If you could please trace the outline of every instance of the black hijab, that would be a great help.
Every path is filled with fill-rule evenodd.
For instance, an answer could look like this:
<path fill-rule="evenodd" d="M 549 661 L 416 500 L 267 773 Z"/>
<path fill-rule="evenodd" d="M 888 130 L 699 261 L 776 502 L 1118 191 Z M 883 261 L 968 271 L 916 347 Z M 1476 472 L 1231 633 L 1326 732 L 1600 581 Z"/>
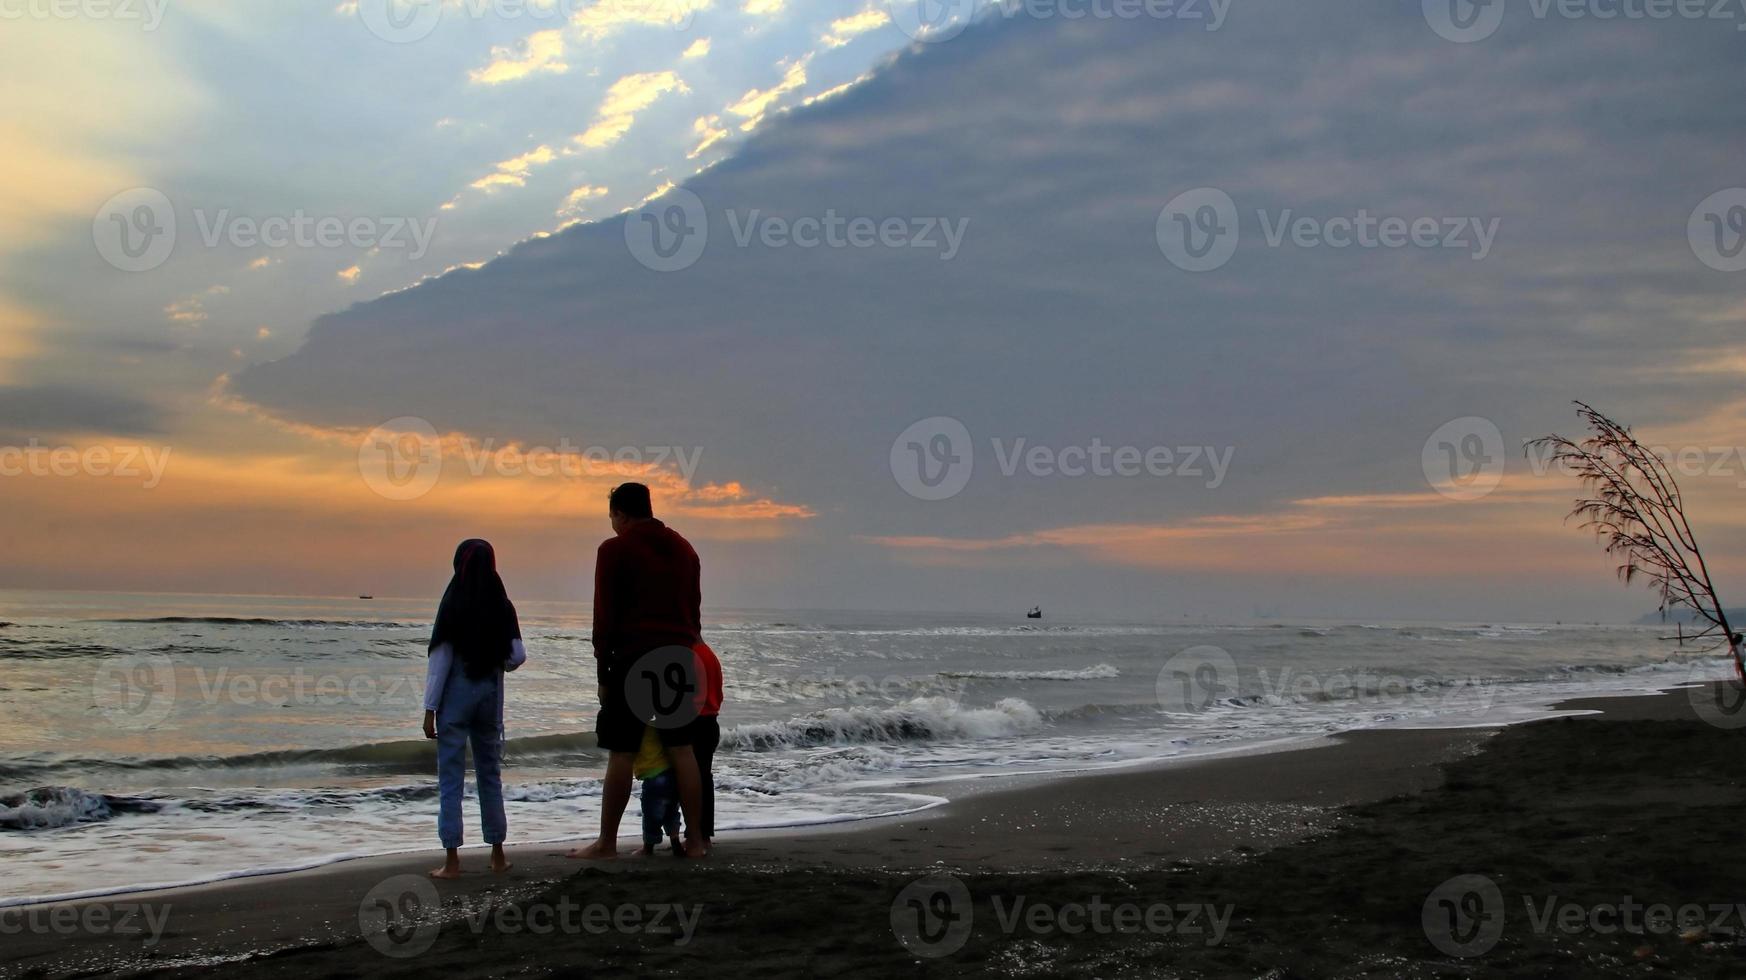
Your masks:
<path fill-rule="evenodd" d="M 516 611 L 496 570 L 494 551 L 489 543 L 480 539 L 470 539 L 461 543 L 454 558 L 454 574 L 440 603 L 429 645 L 430 651 L 444 643 L 450 644 L 470 679 L 481 680 L 499 670 L 511 654 L 512 641 L 521 638 Z"/>

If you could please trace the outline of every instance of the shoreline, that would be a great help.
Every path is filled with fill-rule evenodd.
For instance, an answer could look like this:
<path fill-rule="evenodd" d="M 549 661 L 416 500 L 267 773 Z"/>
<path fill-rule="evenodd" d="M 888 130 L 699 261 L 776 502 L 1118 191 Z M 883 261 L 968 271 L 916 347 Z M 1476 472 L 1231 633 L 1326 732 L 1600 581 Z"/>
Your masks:
<path fill-rule="evenodd" d="M 1011 773 L 997 772 L 872 782 L 869 787 L 902 786 L 906 789 L 878 789 L 879 794 L 916 804 L 871 816 L 832 816 L 810 821 L 769 823 L 724 830 L 736 842 L 762 844 L 820 835 L 877 831 L 881 826 L 968 801 L 984 793 L 1012 792 L 1059 781 L 1171 769 L 1230 760 L 1312 750 L 1347 737 L 1370 738 L 1393 732 L 1481 732 L 1523 722 L 1513 721 L 1478 725 L 1429 728 L 1366 729 L 1317 735 L 1300 735 L 1230 746 L 1181 756 L 1140 758 L 1102 765 Z M 260 879 L 319 873 L 361 862 L 440 860 L 440 850 L 434 844 L 375 852 L 332 855 L 293 864 L 230 871 L 203 878 L 119 886 L 40 896 L 0 897 L 0 911 L 142 897 L 226 887 Z M 584 844 L 593 839 L 587 832 L 577 836 L 562 836 L 512 842 L 508 850 L 539 852 L 561 845 Z M 628 850 L 640 842 L 633 829 L 635 797 L 626 815 L 621 843 Z M 488 844 L 470 843 L 462 846 L 462 855 L 488 853 Z M 946 796 L 907 790 L 931 786 L 954 795 Z"/>
<path fill-rule="evenodd" d="M 1293 746 L 1087 771 L 953 781 L 949 802 L 905 815 L 789 829 L 732 833 L 721 839 L 717 857 L 701 867 L 659 856 L 589 864 L 563 858 L 564 846 L 528 842 L 509 849 L 516 868 L 505 878 L 483 873 L 483 854 L 469 850 L 471 872 L 458 881 L 439 883 L 437 894 L 445 908 L 522 902 L 574 886 L 623 896 L 684 889 L 688 874 L 735 884 L 788 878 L 873 879 L 945 870 L 964 875 L 1116 876 L 1228 865 L 1321 839 L 1341 828 L 1349 807 L 1417 797 L 1443 785 L 1447 765 L 1471 759 L 1496 735 L 1570 723 L 1595 724 L 1689 717 L 1691 698 L 1679 687 L 1655 695 L 1587 698 L 1557 703 L 1553 711 L 1591 713 L 1499 728 L 1367 730 L 1322 737 Z M 168 924 L 157 943 L 117 936 L 9 934 L 0 975 L 57 976 L 194 966 L 200 962 L 269 963 L 346 947 L 377 956 L 361 938 L 360 905 L 371 890 L 402 876 L 420 877 L 440 861 L 438 850 L 351 859 L 305 870 L 7 910 L 136 906 L 163 910 Z"/>
<path fill-rule="evenodd" d="M 1486 732 L 1568 714 L 1563 702 L 1547 701 L 1529 717 L 1464 725 L 1359 729 L 1315 735 L 1292 735 L 1198 751 L 1186 755 L 1137 758 L 1108 764 L 1019 772 L 986 772 L 978 774 L 870 781 L 866 786 L 905 805 L 873 816 L 833 816 L 804 821 L 763 823 L 744 827 L 728 827 L 725 832 L 738 842 L 877 829 L 882 824 L 954 804 L 987 791 L 1109 774 L 1139 772 L 1313 749 L 1343 737 L 1422 732 Z M 378 851 L 346 853 L 316 857 L 285 864 L 238 869 L 196 878 L 101 887 L 44 895 L 0 896 L 0 911 L 220 887 L 260 879 L 319 872 L 366 861 L 425 859 L 421 855 L 441 853 L 433 844 Z M 590 829 L 577 835 L 539 838 L 512 843 L 511 848 L 537 849 L 592 840 Z M 1666 689 L 1646 689 L 1634 692 L 1610 692 L 1599 699 L 1654 697 Z M 628 845 L 634 838 L 634 796 L 622 839 Z M 464 844 L 462 854 L 485 851 L 485 844 Z"/>

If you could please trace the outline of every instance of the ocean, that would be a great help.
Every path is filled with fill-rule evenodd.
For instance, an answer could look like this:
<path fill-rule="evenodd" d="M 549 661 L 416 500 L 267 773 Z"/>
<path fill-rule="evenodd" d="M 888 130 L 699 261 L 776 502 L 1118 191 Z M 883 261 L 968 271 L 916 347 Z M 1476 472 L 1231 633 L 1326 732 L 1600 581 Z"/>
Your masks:
<path fill-rule="evenodd" d="M 1264 623 L 1225 626 L 1004 616 L 824 611 L 706 610 L 706 635 L 725 667 L 724 745 L 716 760 L 718 829 L 727 832 L 860 820 L 940 805 L 965 778 L 1031 773 L 1062 773 L 1275 747 L 1326 734 L 1367 728 L 1501 725 L 1546 716 L 1548 704 L 1574 696 L 1658 691 L 1691 679 L 1728 676 L 1726 659 L 1658 640 L 1659 627 L 1526 624 Z M 437 847 L 434 749 L 419 733 L 426 639 L 436 601 L 25 592 L 0 592 L 0 764 L 0 904 L 207 881 Z M 508 678 L 506 785 L 512 842 L 587 840 L 595 834 L 604 757 L 594 744 L 595 683 L 586 604 L 519 603 L 530 663 Z M 634 799 L 624 829 L 636 830 Z"/>

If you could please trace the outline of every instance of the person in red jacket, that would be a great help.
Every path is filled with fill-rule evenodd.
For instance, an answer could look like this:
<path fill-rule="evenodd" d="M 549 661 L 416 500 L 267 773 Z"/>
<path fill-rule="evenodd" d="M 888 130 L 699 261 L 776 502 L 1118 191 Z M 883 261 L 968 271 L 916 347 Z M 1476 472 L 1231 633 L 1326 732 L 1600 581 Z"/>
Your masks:
<path fill-rule="evenodd" d="M 702 715 L 711 700 L 711 684 L 702 674 L 706 660 L 694 649 L 702 645 L 700 560 L 687 540 L 654 517 L 648 487 L 637 482 L 617 486 L 609 495 L 609 516 L 616 535 L 599 545 L 596 563 L 592 638 L 602 699 L 596 727 L 598 744 L 610 753 L 603 791 L 600 837 L 590 845 L 570 852 L 571 858 L 594 859 L 616 857 L 619 825 L 630 796 L 635 758 L 647 727 L 654 727 L 673 767 L 686 828 L 685 855 L 700 858 L 707 853 L 708 829 L 704 815 L 702 773 L 694 745 L 701 735 L 711 756 L 719 736 L 707 737 L 715 718 Z"/>

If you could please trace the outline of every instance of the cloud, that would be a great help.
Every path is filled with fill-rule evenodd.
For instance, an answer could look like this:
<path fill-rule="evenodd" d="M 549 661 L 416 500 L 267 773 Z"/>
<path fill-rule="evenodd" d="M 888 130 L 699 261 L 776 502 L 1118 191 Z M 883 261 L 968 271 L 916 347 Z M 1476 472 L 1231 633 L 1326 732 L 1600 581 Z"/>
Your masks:
<path fill-rule="evenodd" d="M 88 250 L 91 217 L 110 195 L 151 182 L 141 162 L 173 156 L 189 119 L 197 117 L 211 104 L 207 94 L 189 79 L 171 46 L 139 43 L 139 32 L 94 18 L 10 16 L 0 32 L 0 98 L 8 107 L 0 123 L 0 183 L 12 190 L 0 196 L 0 264 L 29 281 L 23 260 L 48 243 L 83 242 Z M 0 281 L 0 383 L 21 375 L 24 361 L 52 349 L 41 329 L 46 322 L 71 327 L 40 300 L 4 295 L 7 284 Z M 71 78 L 64 66 L 77 63 L 87 67 Z M 72 289 L 83 290 L 83 270 Z"/>
<path fill-rule="evenodd" d="M 571 190 L 558 210 L 557 214 L 561 217 L 578 215 L 583 211 L 587 201 L 596 198 L 606 196 L 609 192 L 609 188 L 584 184 Z"/>
<path fill-rule="evenodd" d="M 568 72 L 568 66 L 562 59 L 566 47 L 562 29 L 551 29 L 531 34 L 521 42 L 519 51 L 509 47 L 493 47 L 492 61 L 484 68 L 471 72 L 469 78 L 476 84 L 494 85 L 521 79 L 537 72 L 560 74 Z"/>
<path fill-rule="evenodd" d="M 786 4 L 786 0 L 744 0 L 742 7 L 742 12 L 754 16 L 773 16 L 781 12 Z"/>
<path fill-rule="evenodd" d="M 353 265 L 344 269 L 338 271 L 335 276 L 348 285 L 354 285 L 361 279 L 361 267 L 357 265 Z"/>
<path fill-rule="evenodd" d="M 820 40 L 828 47 L 841 47 L 846 45 L 856 36 L 879 28 L 890 22 L 891 18 L 886 11 L 876 8 L 870 8 L 853 15 L 833 21 L 828 32 Z"/>
<path fill-rule="evenodd" d="M 690 24 L 697 13 L 710 9 L 714 0 L 599 0 L 576 11 L 570 22 L 584 38 L 600 40 L 627 28 L 637 26 L 653 26 L 682 29 Z"/>
<path fill-rule="evenodd" d="M 524 187 L 533 169 L 548 164 L 557 158 L 556 152 L 549 146 L 541 145 L 535 149 L 495 164 L 494 172 L 473 182 L 473 188 L 490 192 L 507 187 Z"/>
<path fill-rule="evenodd" d="M 711 52 L 711 38 L 700 38 L 687 47 L 681 56 L 682 60 L 692 60 L 704 58 Z"/>
<path fill-rule="evenodd" d="M 685 93 L 690 91 L 674 71 L 660 71 L 623 76 L 610 87 L 597 112 L 595 121 L 588 130 L 574 137 L 574 143 L 589 149 L 605 148 L 617 142 L 634 124 L 636 114 L 668 93 Z"/>
<path fill-rule="evenodd" d="M 207 298 L 224 295 L 230 292 L 229 288 L 221 285 L 215 285 L 201 292 L 169 304 L 165 309 L 165 313 L 172 322 L 185 325 L 195 325 L 205 322 L 209 317 L 204 305 Z"/>
<path fill-rule="evenodd" d="M 164 431 L 163 416 L 154 406 L 132 397 L 74 385 L 39 384 L 31 385 L 0 386 L 0 429 L 38 438 L 63 436 L 82 433 L 111 434 L 126 436 L 156 435 Z"/>
<path fill-rule="evenodd" d="M 776 85 L 766 89 L 752 89 L 728 106 L 726 111 L 746 119 L 742 126 L 742 130 L 749 131 L 757 127 L 769 109 L 785 95 L 804 86 L 807 80 L 807 66 L 811 56 L 807 56 L 788 67 L 781 81 Z"/>
<path fill-rule="evenodd" d="M 1492 44 L 1449 45 L 1427 28 L 1416 5 L 1344 12 L 1272 2 L 1214 34 L 1180 22 L 993 20 L 944 43 L 911 48 L 836 98 L 777 113 L 805 85 L 806 61 L 693 124 L 698 140 L 719 140 L 729 121 L 768 119 L 728 157 L 681 183 L 705 204 L 705 249 L 683 272 L 653 272 L 625 246 L 628 214 L 520 244 L 495 261 L 321 318 L 297 352 L 238 374 L 237 394 L 293 419 L 359 425 L 411 413 L 458 431 L 705 448 L 698 484 L 730 484 L 816 513 L 782 557 L 782 602 L 846 601 L 897 608 L 1024 602 L 1042 589 L 1086 603 L 1248 612 L 1250 601 L 1187 567 L 1243 576 L 1244 596 L 1352 597 L 1341 609 L 1435 612 L 1457 601 L 1414 589 L 1409 564 L 1433 570 L 1447 551 L 1486 609 L 1514 609 L 1606 585 L 1605 565 L 1582 535 L 1562 529 L 1560 499 L 1506 484 L 1495 500 L 1471 506 L 1428 498 L 1426 443 L 1449 420 L 1484 415 L 1499 427 L 1513 473 L 1522 441 L 1569 422 L 1568 398 L 1586 397 L 1646 428 L 1675 429 L 1739 383 L 1739 289 L 1695 259 L 1683 229 L 1696 201 L 1738 182 L 1746 109 L 1688 93 L 1726 90 L 1738 73 L 1733 39 L 1671 21 L 1658 33 L 1523 20 Z M 1279 220 L 1352 218 L 1370 216 L 1499 219 L 1496 245 L 1482 262 L 1458 249 L 1302 246 L 1266 233 Z M 1096 441 L 1110 446 L 1231 448 L 1229 477 L 1069 478 L 1007 467 L 1018 444 L 1055 451 Z M 918 501 L 893 477 L 892 444 L 911 423 L 938 415 L 959 419 L 971 435 L 975 472 L 956 498 Z M 1200 186 L 1222 188 L 1238 206 L 1239 241 L 1224 267 L 1191 273 L 1167 260 L 1158 240 L 1164 203 Z M 889 220 L 913 241 L 943 220 L 968 222 L 958 254 L 912 245 L 768 245 L 757 222 Z M 978 562 L 976 576 L 913 562 L 943 553 Z M 1006 542 L 1006 548 L 895 547 L 894 542 Z M 1720 416 L 1690 438 L 1739 441 Z M 514 389 L 474 390 L 477 376 L 515 376 Z M 1535 577 L 1590 562 L 1590 580 Z M 1711 549 L 1746 552 L 1746 535 L 1732 531 Z"/>
<path fill-rule="evenodd" d="M 721 125 L 720 115 L 713 114 L 697 118 L 694 123 L 694 132 L 699 141 L 688 154 L 689 158 L 695 159 L 711 147 L 728 138 L 731 133 Z"/>

